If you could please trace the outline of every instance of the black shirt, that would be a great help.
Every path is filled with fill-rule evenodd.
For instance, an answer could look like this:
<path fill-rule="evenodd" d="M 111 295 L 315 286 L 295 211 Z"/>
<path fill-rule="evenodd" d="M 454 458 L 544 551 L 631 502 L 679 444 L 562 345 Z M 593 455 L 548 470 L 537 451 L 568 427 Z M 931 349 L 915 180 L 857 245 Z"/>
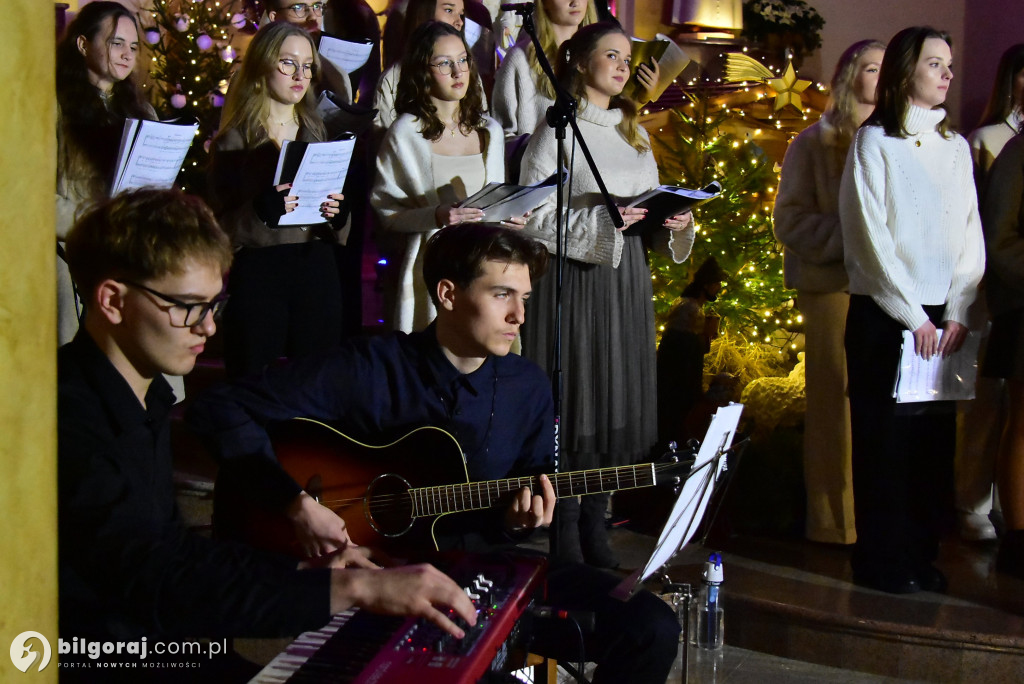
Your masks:
<path fill-rule="evenodd" d="M 135 640 L 142 636 L 267 636 L 293 634 L 323 625 L 329 618 L 329 571 L 297 571 L 295 560 L 253 550 L 237 544 L 215 542 L 186 530 L 179 517 L 174 497 L 168 415 L 174 396 L 162 376 L 152 382 L 143 407 L 126 381 L 84 330 L 58 352 L 58 427 L 60 622 L 61 636 Z"/>
<path fill-rule="evenodd" d="M 349 342 L 322 357 L 269 367 L 256 377 L 213 388 L 195 400 L 186 418 L 192 427 L 213 441 L 216 453 L 236 471 L 245 470 L 249 487 L 269 505 L 281 507 L 300 493 L 300 487 L 278 466 L 266 428 L 269 424 L 300 416 L 328 422 L 350 437 L 368 444 L 384 444 L 422 426 L 442 427 L 456 437 L 464 453 L 469 480 L 474 481 L 541 473 L 551 469 L 554 444 L 553 409 L 549 380 L 536 364 L 519 356 L 488 357 L 480 368 L 469 374 L 461 374 L 444 355 L 432 324 L 424 331 L 411 334 L 400 333 Z M 500 535 L 500 527 L 493 520 L 483 523 L 479 517 L 472 528 L 484 523 Z M 454 516 L 469 521 L 472 515 Z"/>

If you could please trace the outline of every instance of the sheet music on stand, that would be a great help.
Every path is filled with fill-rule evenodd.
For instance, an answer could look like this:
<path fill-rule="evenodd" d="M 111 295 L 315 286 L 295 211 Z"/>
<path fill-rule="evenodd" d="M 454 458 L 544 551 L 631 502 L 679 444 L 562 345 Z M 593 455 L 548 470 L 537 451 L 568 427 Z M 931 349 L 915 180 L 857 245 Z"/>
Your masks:
<path fill-rule="evenodd" d="M 726 466 L 725 453 L 731 448 L 743 408 L 742 404 L 733 403 L 718 410 L 711 422 L 694 463 L 648 561 L 627 577 L 611 592 L 611 596 L 624 600 L 628 599 L 639 589 L 640 585 L 671 560 L 673 556 L 691 540 L 701 521 L 714 492 L 715 486 Z"/>

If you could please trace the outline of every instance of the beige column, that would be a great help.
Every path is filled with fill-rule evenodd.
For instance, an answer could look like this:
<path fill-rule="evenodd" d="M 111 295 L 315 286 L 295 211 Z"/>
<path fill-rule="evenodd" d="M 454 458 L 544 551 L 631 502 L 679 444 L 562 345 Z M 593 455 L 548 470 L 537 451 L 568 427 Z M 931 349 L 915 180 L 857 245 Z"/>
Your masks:
<path fill-rule="evenodd" d="M 54 14 L 51 3 L 34 0 L 4 0 L 6 21 L 0 23 L 0 81 L 4 86 L 4 101 L 0 109 L 0 303 L 0 518 L 4 530 L 0 537 L 0 681 L 57 682 L 57 615 L 55 289 L 54 187 L 55 169 Z M 49 639 L 52 659 L 42 672 L 38 672 L 39 657 L 25 675 L 14 668 L 9 652 L 15 637 L 30 629 Z M 43 651 L 38 640 L 30 640 L 28 645 L 37 653 Z"/>

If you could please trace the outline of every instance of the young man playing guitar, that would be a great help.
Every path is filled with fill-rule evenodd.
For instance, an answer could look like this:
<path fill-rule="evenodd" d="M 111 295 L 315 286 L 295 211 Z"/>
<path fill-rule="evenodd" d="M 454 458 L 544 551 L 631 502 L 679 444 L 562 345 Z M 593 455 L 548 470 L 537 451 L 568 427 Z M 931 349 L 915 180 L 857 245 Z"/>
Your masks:
<path fill-rule="evenodd" d="M 215 319 L 225 302 L 222 279 L 231 261 L 230 243 L 203 202 L 176 191 L 140 190 L 108 199 L 81 218 L 69 235 L 66 250 L 72 276 L 83 294 L 86 313 L 77 337 L 58 351 L 59 540 L 60 546 L 60 636 L 108 642 L 161 638 L 289 635 L 324 625 L 334 613 L 356 606 L 379 612 L 426 617 L 459 637 L 463 633 L 440 611 L 450 609 L 472 624 L 475 610 L 457 584 L 436 569 L 426 565 L 383 570 L 371 563 L 362 548 L 349 545 L 318 559 L 317 568 L 300 569 L 313 564 L 231 542 L 212 541 L 186 530 L 178 515 L 174 496 L 168 414 L 174 397 L 162 374 L 183 375 L 191 371 L 208 338 L 216 331 Z M 110 681 L 111 671 L 104 669 L 92 672 L 100 681 Z M 201 670 L 186 670 L 191 681 L 205 673 Z M 209 675 L 215 681 L 229 681 L 222 675 Z"/>
<path fill-rule="evenodd" d="M 214 388 L 197 398 L 188 415 L 189 424 L 213 442 L 224 471 L 243 483 L 252 498 L 284 513 L 292 522 L 294 533 L 307 555 L 331 552 L 351 542 L 344 521 L 307 494 L 280 466 L 266 427 L 298 416 L 329 422 L 357 441 L 382 444 L 425 426 L 442 427 L 456 438 L 464 453 L 466 475 L 471 482 L 551 472 L 554 441 L 553 412 L 549 380 L 535 364 L 509 352 L 522 323 L 532 279 L 544 273 L 547 251 L 535 241 L 503 228 L 469 223 L 445 228 L 432 237 L 423 256 L 423 278 L 437 309 L 437 319 L 421 333 L 397 333 L 345 344 L 324 357 L 266 368 L 261 375 Z M 606 596 L 619 579 L 585 565 L 554 567 L 548 575 L 548 601 L 560 608 L 596 612 L 596 629 L 586 640 L 587 659 L 599 662 L 595 682 L 664 682 L 677 652 L 679 626 L 672 611 L 658 598 L 644 591 L 624 603 Z M 556 499 L 550 479 L 542 475 L 501 501 L 504 506 L 443 517 L 433 531 L 440 547 L 476 550 L 521 541 L 533 528 L 550 525 Z M 531 645 L 531 650 L 569 660 L 579 660 L 578 632 L 549 629 Z M 419 455 L 423 469 L 433 468 L 437 453 Z"/>

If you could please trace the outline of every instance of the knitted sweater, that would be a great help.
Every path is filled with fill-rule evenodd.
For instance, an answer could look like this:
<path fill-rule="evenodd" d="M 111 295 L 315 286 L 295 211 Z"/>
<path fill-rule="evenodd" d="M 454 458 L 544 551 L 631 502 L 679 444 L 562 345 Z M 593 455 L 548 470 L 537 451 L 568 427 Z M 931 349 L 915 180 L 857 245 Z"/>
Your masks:
<path fill-rule="evenodd" d="M 433 174 L 431 144 L 421 134 L 419 120 L 409 114 L 402 114 L 388 130 L 377 157 L 377 176 L 371 196 L 371 205 L 377 210 L 381 229 L 405 234 L 406 238 L 400 271 L 399 293 L 394 322 L 396 329 L 408 332 L 421 329 L 434 318 L 435 310 L 421 281 L 421 252 L 427 240 L 436 232 L 435 209 L 440 203 Z M 504 146 L 500 126 L 488 117 L 489 144 L 484 152 L 485 182 L 504 182 Z"/>
<path fill-rule="evenodd" d="M 850 293 L 869 295 L 887 314 L 913 331 L 929 320 L 921 305 L 946 305 L 945 318 L 966 325 L 968 308 L 975 298 L 984 269 L 984 249 L 969 147 L 959 134 L 944 139 L 936 128 L 946 112 L 910 106 L 904 125 L 909 137 L 888 137 L 880 126 L 863 126 L 858 132 L 847 159 L 840 194 L 840 213 L 844 242 L 845 262 L 850 281 Z"/>
<path fill-rule="evenodd" d="M 1021 130 L 1024 123 L 1024 116 L 1020 111 L 1014 110 L 1004 121 L 976 129 L 969 134 L 968 138 L 975 167 L 975 179 L 980 191 L 989 169 L 1003 148 L 1015 134 Z"/>
<path fill-rule="evenodd" d="M 1024 136 L 1016 135 L 1005 145 L 988 172 L 988 179 L 983 191 L 981 206 L 987 252 L 986 295 L 991 313 L 999 314 L 1024 307 Z"/>
<path fill-rule="evenodd" d="M 639 153 L 628 144 L 616 127 L 623 117 L 619 109 L 605 110 L 582 101 L 578 117 L 578 125 L 609 191 L 620 207 L 659 185 L 658 170 L 651 150 Z M 600 197 L 597 184 L 582 154 L 576 151 L 572 187 L 566 189 L 570 214 L 567 231 L 567 256 L 578 261 L 618 266 L 621 257 L 624 239 L 622 233 L 616 230 Z M 531 137 L 523 159 L 521 183 L 531 184 L 548 177 L 556 171 L 556 152 L 554 130 L 542 125 Z M 546 202 L 533 212 L 525 231 L 545 245 L 552 254 L 556 252 L 556 198 L 553 194 Z M 689 255 L 694 239 L 693 223 L 686 230 L 675 232 L 660 228 L 654 232 L 654 247 L 668 251 L 676 263 L 682 263 Z M 571 144 L 566 144 L 566 160 L 570 160 Z M 641 127 L 641 136 L 648 141 L 647 132 Z"/>
<path fill-rule="evenodd" d="M 786 152 L 774 210 L 774 229 L 776 238 L 784 245 L 784 272 L 786 287 L 813 293 L 831 293 L 845 290 L 848 282 L 843 259 L 843 240 L 839 220 L 838 198 L 846 150 L 837 145 L 835 129 L 823 118 L 806 129 L 791 142 Z"/>
<path fill-rule="evenodd" d="M 529 65 L 526 52 L 527 43 L 510 48 L 497 72 L 492 94 L 493 114 L 502 126 L 507 137 L 532 134 L 536 128 L 538 123 L 544 120 L 546 110 L 555 102 L 538 91 L 534 73 Z"/>

